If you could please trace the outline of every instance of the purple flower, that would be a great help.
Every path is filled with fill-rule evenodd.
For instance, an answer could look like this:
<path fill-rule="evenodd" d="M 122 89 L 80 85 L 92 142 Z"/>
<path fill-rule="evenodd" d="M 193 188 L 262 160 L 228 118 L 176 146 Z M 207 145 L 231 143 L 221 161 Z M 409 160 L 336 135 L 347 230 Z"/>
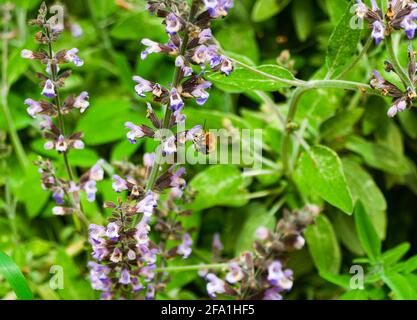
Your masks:
<path fill-rule="evenodd" d="M 161 48 L 159 43 L 156 42 L 149 39 L 144 39 L 140 42 L 144 45 L 147 46 L 147 49 L 141 53 L 141 59 L 144 60 L 146 59 L 149 54 L 153 53 L 157 53 L 161 52 Z"/>
<path fill-rule="evenodd" d="M 174 154 L 177 150 L 176 141 L 176 137 L 173 135 L 164 140 L 161 145 L 162 149 L 163 152 L 167 155 Z"/>
<path fill-rule="evenodd" d="M 165 20 L 166 26 L 166 30 L 168 34 L 172 35 L 178 33 L 182 28 L 182 24 L 180 20 L 175 14 L 171 13 L 169 14 L 168 14 Z"/>
<path fill-rule="evenodd" d="M 75 23 L 71 23 L 70 27 L 71 33 L 74 38 L 78 38 L 82 36 L 83 34 L 83 30 L 79 24 Z"/>
<path fill-rule="evenodd" d="M 60 134 L 55 144 L 55 149 L 59 152 L 66 152 L 68 148 L 68 145 L 66 141 L 64 136 Z"/>
<path fill-rule="evenodd" d="M 35 59 L 35 55 L 34 55 L 33 51 L 25 49 L 24 48 L 21 52 L 21 57 L 27 59 L 31 59 L 31 60 Z"/>
<path fill-rule="evenodd" d="M 89 99 L 89 97 L 88 92 L 84 91 L 79 96 L 75 98 L 74 104 L 73 106 L 78 109 L 80 109 L 81 114 L 82 113 L 88 108 L 90 104 L 87 99 Z"/>
<path fill-rule="evenodd" d="M 142 220 L 140 221 L 136 227 L 135 240 L 137 241 L 138 245 L 148 245 L 149 241 L 148 232 L 149 234 L 150 229 L 149 224 L 148 226 L 147 221 L 148 217 L 144 216 Z"/>
<path fill-rule="evenodd" d="M 232 61 L 224 56 L 221 56 L 220 58 L 221 68 L 220 66 L 220 71 L 228 76 L 230 75 L 230 74 L 233 70 L 233 65 Z"/>
<path fill-rule="evenodd" d="M 233 0 L 203 0 L 205 6 L 209 13 L 212 18 L 216 18 L 221 16 L 225 16 L 227 15 L 229 10 L 233 7 Z"/>
<path fill-rule="evenodd" d="M 410 15 L 405 17 L 401 23 L 401 27 L 405 30 L 407 36 L 410 40 L 414 38 L 416 29 L 417 29 L 417 25 L 413 20 L 417 18 L 415 16 L 410 14 Z"/>
<path fill-rule="evenodd" d="M 44 96 L 48 98 L 52 98 L 56 97 L 55 88 L 54 84 L 53 83 L 49 78 L 47 81 L 46 79 L 45 85 L 41 93 Z"/>
<path fill-rule="evenodd" d="M 293 247 L 298 250 L 300 250 L 304 247 L 305 243 L 305 239 L 301 235 L 297 235 L 297 236 L 294 242 Z"/>
<path fill-rule="evenodd" d="M 138 249 L 141 255 L 141 261 L 148 263 L 149 265 L 153 265 L 157 260 L 158 249 L 155 248 L 151 249 L 148 248 L 147 245 L 140 245 L 139 244 Z"/>
<path fill-rule="evenodd" d="M 209 28 L 202 30 L 199 34 L 199 44 L 203 44 L 208 41 L 212 39 L 213 37 L 212 32 L 210 28 Z"/>
<path fill-rule="evenodd" d="M 112 263 L 117 263 L 122 261 L 123 257 L 122 252 L 119 248 L 116 247 L 113 251 L 113 252 L 110 257 L 110 261 L 114 262 Z"/>
<path fill-rule="evenodd" d="M 171 110 L 176 111 L 180 109 L 184 106 L 184 103 L 181 98 L 176 88 L 172 88 L 170 95 L 170 108 Z"/>
<path fill-rule="evenodd" d="M 89 176 L 90 179 L 95 181 L 99 181 L 103 180 L 104 176 L 104 171 L 102 167 L 103 163 L 104 165 L 104 161 L 103 159 L 99 159 L 96 164 L 91 168 Z"/>
<path fill-rule="evenodd" d="M 87 194 L 87 200 L 90 202 L 94 202 L 96 197 L 97 188 L 96 185 L 96 181 L 92 180 L 90 180 L 84 185 L 84 189 Z"/>
<path fill-rule="evenodd" d="M 53 198 L 57 204 L 62 204 L 64 203 L 64 199 L 63 199 L 65 194 L 63 189 L 61 188 L 59 188 L 55 190 L 53 194 Z"/>
<path fill-rule="evenodd" d="M 96 224 L 90 224 L 89 227 L 89 238 L 90 242 L 92 245 L 97 244 L 102 242 L 102 237 L 104 237 L 106 231 L 104 226 L 94 225 Z"/>
<path fill-rule="evenodd" d="M 143 157 L 143 163 L 145 167 L 150 168 L 153 166 L 155 159 L 155 153 L 145 153 Z"/>
<path fill-rule="evenodd" d="M 136 209 L 138 213 L 143 213 L 145 217 L 149 217 L 153 214 L 154 210 L 157 206 L 157 201 L 156 194 L 150 191 L 149 191 L 145 197 L 145 198 L 140 201 L 136 206 Z"/>
<path fill-rule="evenodd" d="M 206 63 L 207 61 L 210 65 L 210 68 L 214 68 L 220 64 L 222 60 L 221 61 L 221 57 L 218 53 L 219 49 L 217 45 L 211 45 L 207 47 L 206 56 Z"/>
<path fill-rule="evenodd" d="M 196 48 L 192 57 L 193 62 L 199 65 L 203 65 L 206 63 L 207 57 L 208 48 L 204 45 L 201 45 Z"/>
<path fill-rule="evenodd" d="M 385 85 L 385 80 L 377 70 L 374 70 L 373 73 L 374 78 L 371 80 L 371 84 L 373 88 L 380 89 L 384 89 Z"/>
<path fill-rule="evenodd" d="M 149 282 L 153 280 L 155 276 L 155 272 L 153 271 L 157 268 L 156 267 L 155 265 L 147 265 L 149 266 L 142 267 L 139 272 L 142 277 L 143 277 L 146 282 Z"/>
<path fill-rule="evenodd" d="M 181 112 L 182 110 L 183 109 L 180 109 L 176 110 L 173 114 L 175 118 L 175 123 L 178 124 L 182 123 L 186 120 L 186 116 Z"/>
<path fill-rule="evenodd" d="M 256 231 L 256 235 L 257 239 L 264 241 L 265 240 L 269 237 L 269 230 L 265 227 L 259 227 Z"/>
<path fill-rule="evenodd" d="M 183 259 L 187 259 L 190 255 L 192 253 L 192 249 L 191 247 L 193 243 L 193 242 L 190 235 L 187 233 L 185 233 L 183 239 L 182 243 L 178 246 L 177 250 L 177 254 L 182 255 L 183 257 Z"/>
<path fill-rule="evenodd" d="M 221 294 L 225 293 L 226 289 L 225 286 L 225 282 L 217 277 L 214 273 L 210 273 L 206 275 L 206 279 L 208 280 L 207 286 L 207 290 L 208 294 L 211 298 L 216 298 L 217 294 Z"/>
<path fill-rule="evenodd" d="M 196 99 L 197 103 L 200 105 L 204 105 L 206 101 L 207 101 L 209 97 L 209 93 L 206 91 L 205 90 L 210 88 L 212 86 L 211 82 L 205 81 L 204 82 L 196 86 L 192 92 L 191 93 Z"/>
<path fill-rule="evenodd" d="M 130 143 L 134 144 L 136 143 L 138 138 L 141 138 L 145 136 L 145 134 L 142 129 L 141 127 L 136 125 L 131 122 L 126 122 L 125 125 L 126 129 L 127 128 L 131 130 L 126 135 Z"/>
<path fill-rule="evenodd" d="M 74 140 L 72 144 L 72 146 L 76 149 L 84 149 L 85 145 L 83 141 L 81 140 L 77 140 L 79 139 L 75 140 Z"/>
<path fill-rule="evenodd" d="M 279 294 L 280 290 L 279 288 L 272 288 L 267 290 L 266 289 L 263 300 L 281 300 L 283 299 L 281 295 Z"/>
<path fill-rule="evenodd" d="M 43 119 L 39 124 L 41 130 L 51 130 L 53 125 L 52 119 L 48 116 L 43 116 Z"/>
<path fill-rule="evenodd" d="M 407 106 L 407 104 L 405 100 L 401 98 L 401 99 L 396 100 L 393 106 L 389 108 L 387 115 L 392 118 L 395 117 L 397 113 L 405 110 Z"/>
<path fill-rule="evenodd" d="M 108 250 L 105 246 L 99 245 L 95 245 L 94 247 L 93 245 L 93 250 L 92 257 L 98 261 L 102 261 L 107 255 L 108 254 Z"/>
<path fill-rule="evenodd" d="M 111 283 L 110 282 L 108 278 L 108 274 L 110 273 L 110 269 L 106 266 L 101 265 L 91 261 L 87 264 L 90 268 L 90 279 L 92 284 L 92 288 L 95 290 L 105 291 L 109 289 Z"/>
<path fill-rule="evenodd" d="M 361 1 L 363 0 L 357 0 L 356 10 L 356 14 L 360 19 L 364 19 L 368 11 L 368 7 Z"/>
<path fill-rule="evenodd" d="M 123 191 L 128 189 L 128 188 L 126 180 L 122 179 L 121 177 L 117 175 L 113 175 L 112 177 L 114 181 L 112 185 L 113 190 L 118 193 L 122 192 Z"/>
<path fill-rule="evenodd" d="M 146 293 L 146 300 L 153 300 L 155 297 L 155 289 L 152 285 L 148 285 L 148 287 Z"/>
<path fill-rule="evenodd" d="M 379 44 L 384 39 L 385 35 L 385 28 L 384 23 L 378 20 L 372 23 L 372 31 L 371 35 L 374 39 L 376 44 Z"/>
<path fill-rule="evenodd" d="M 244 275 L 242 270 L 238 263 L 234 262 L 233 262 L 229 264 L 229 272 L 227 273 L 226 278 L 225 278 L 227 282 L 234 285 L 235 284 L 243 279 Z"/>
<path fill-rule="evenodd" d="M 40 102 L 34 100 L 29 98 L 24 101 L 25 104 L 29 106 L 27 109 L 28 114 L 32 117 L 35 118 L 37 114 L 43 111 L 43 109 L 40 103 Z"/>
<path fill-rule="evenodd" d="M 131 280 L 130 282 L 130 275 L 128 270 L 127 269 L 123 269 L 120 275 L 119 282 L 120 283 L 126 285 L 130 284 Z"/>
<path fill-rule="evenodd" d="M 130 260 L 134 260 L 136 259 L 136 255 L 135 251 L 130 249 L 127 254 L 127 258 Z"/>
<path fill-rule="evenodd" d="M 64 207 L 60 206 L 55 206 L 54 208 L 53 206 L 52 212 L 53 214 L 58 216 L 62 216 L 66 214 L 66 211 Z"/>
<path fill-rule="evenodd" d="M 186 65 L 185 62 L 184 57 L 180 56 L 178 56 L 175 61 L 176 68 L 177 67 L 181 67 L 183 73 L 185 78 L 186 77 L 190 76 L 194 73 L 193 72 L 192 68 Z"/>
<path fill-rule="evenodd" d="M 134 75 L 133 80 L 138 83 L 135 87 L 135 91 L 138 95 L 140 97 L 145 97 L 144 93 L 153 91 L 154 87 L 150 81 L 144 79 L 139 76 L 135 76 Z"/>
<path fill-rule="evenodd" d="M 132 288 L 133 292 L 138 292 L 144 289 L 144 287 L 140 281 L 138 277 L 132 277 L 131 280 Z"/>
<path fill-rule="evenodd" d="M 73 48 L 73 49 L 67 51 L 65 55 L 65 60 L 66 58 L 67 62 L 71 62 L 74 63 L 75 66 L 80 67 L 84 64 L 84 61 L 77 56 L 79 55 L 77 55 L 79 51 L 77 48 Z"/>
<path fill-rule="evenodd" d="M 213 237 L 212 246 L 213 251 L 220 253 L 223 249 L 223 245 L 220 238 L 220 234 L 219 233 L 215 233 Z"/>
<path fill-rule="evenodd" d="M 293 284 L 292 277 L 292 271 L 288 269 L 284 271 L 282 269 L 282 264 L 278 261 L 273 261 L 268 268 L 268 280 L 271 285 L 281 288 L 283 290 L 289 290 L 291 289 Z"/>
<path fill-rule="evenodd" d="M 111 239 L 117 239 L 119 237 L 118 230 L 119 232 L 119 227 L 116 223 L 112 222 L 108 224 L 106 232 L 106 236 Z"/>
<path fill-rule="evenodd" d="M 87 263 L 89 264 L 88 265 L 91 269 L 91 271 L 89 272 L 93 272 L 95 276 L 99 279 L 103 280 L 108 278 L 108 274 L 110 273 L 110 269 L 108 266 L 102 265 L 92 261 L 91 261 Z"/>

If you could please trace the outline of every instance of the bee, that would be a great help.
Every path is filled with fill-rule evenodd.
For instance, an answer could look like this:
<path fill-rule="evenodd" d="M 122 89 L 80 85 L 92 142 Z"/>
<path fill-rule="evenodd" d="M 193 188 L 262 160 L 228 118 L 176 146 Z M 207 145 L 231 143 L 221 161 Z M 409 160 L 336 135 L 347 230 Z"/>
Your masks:
<path fill-rule="evenodd" d="M 207 155 L 211 153 L 216 149 L 217 139 L 215 135 L 205 130 L 205 122 L 204 125 L 203 129 L 196 134 L 195 135 L 193 141 L 194 142 L 194 146 L 197 151 Z"/>

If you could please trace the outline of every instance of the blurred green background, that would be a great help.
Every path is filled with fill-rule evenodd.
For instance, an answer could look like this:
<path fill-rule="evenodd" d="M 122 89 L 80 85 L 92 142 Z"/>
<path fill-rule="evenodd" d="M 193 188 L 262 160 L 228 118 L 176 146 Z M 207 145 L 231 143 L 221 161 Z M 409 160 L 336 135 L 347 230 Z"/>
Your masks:
<path fill-rule="evenodd" d="M 27 25 L 27 19 L 35 18 L 40 0 L 16 0 L 11 22 L 1 28 L 11 34 L 8 42 L 7 107 L 29 163 L 27 171 L 23 170 L 13 151 L 8 124 L 4 112 L 0 117 L 0 153 L 0 251 L 8 253 L 24 273 L 37 299 L 93 299 L 98 297 L 89 286 L 87 264 L 90 248 L 85 238 L 76 231 L 70 218 L 54 217 L 50 211 L 54 205 L 49 194 L 40 187 L 40 176 L 32 162 L 40 155 L 52 158 L 63 173 L 63 165 L 55 153 L 43 150 L 43 140 L 35 120 L 28 117 L 23 101 L 27 98 L 40 99 L 40 90 L 35 72 L 43 71 L 41 64 L 20 58 L 21 49 L 37 49 L 33 39 L 35 29 Z M 79 23 L 84 33 L 77 38 L 67 31 L 58 43 L 56 50 L 77 47 L 86 65 L 75 70 L 63 90 L 64 95 L 88 90 L 91 104 L 86 114 L 73 113 L 66 117 L 66 127 L 85 132 L 86 149 L 70 153 L 70 161 L 80 175 L 102 157 L 112 164 L 122 160 L 141 164 L 143 153 L 154 151 L 155 145 L 151 140 L 131 146 L 125 138 L 124 122 L 146 123 L 145 101 L 136 97 L 131 79 L 134 74 L 164 84 L 169 83 L 173 72 L 173 60 L 161 55 L 152 55 L 145 61 L 140 60 L 140 39 L 146 38 L 165 43 L 166 36 L 160 19 L 149 16 L 144 1 L 88 0 L 61 1 L 66 7 L 66 22 Z M 312 143 L 326 144 L 336 150 L 343 159 L 349 184 L 356 189 L 356 197 L 366 201 L 374 211 L 373 221 L 387 250 L 404 241 L 411 243 L 410 256 L 417 251 L 417 225 L 416 214 L 417 172 L 416 165 L 417 114 L 413 108 L 394 122 L 385 116 L 388 105 L 383 99 L 335 90 L 320 90 L 306 94 L 301 101 L 297 121 L 307 120 L 306 138 Z M 321 78 L 325 73 L 324 64 L 329 36 L 346 10 L 348 0 L 235 0 L 235 6 L 227 18 L 216 22 L 213 28 L 216 38 L 227 52 L 255 64 L 279 64 L 289 69 L 300 79 Z M 187 167 L 187 178 L 200 194 L 193 205 L 194 213 L 186 223 L 196 227 L 196 256 L 187 263 L 199 263 L 210 249 L 213 234 L 219 232 L 225 247 L 225 256 L 230 258 L 251 247 L 256 227 L 263 225 L 273 226 L 280 214 L 275 206 L 283 197 L 276 191 L 281 185 L 280 171 L 274 168 L 270 174 L 256 177 L 244 177 L 238 166 L 196 166 Z M 187 125 L 207 123 L 207 129 L 224 128 L 226 118 L 237 128 L 264 128 L 264 156 L 279 167 L 282 126 L 269 105 L 272 99 L 284 113 L 289 90 L 285 89 L 275 93 L 236 92 L 218 85 L 210 92 L 211 96 L 204 108 L 194 105 L 187 106 Z M 345 291 L 319 277 L 307 247 L 292 256 L 291 266 L 295 271 L 295 286 L 288 299 L 336 299 Z M 355 232 L 353 219 L 328 206 L 323 213 L 330 219 L 335 237 L 323 238 L 336 252 L 336 268 L 348 272 L 352 260 L 364 254 Z M 195 272 L 176 273 L 166 292 L 158 298 L 191 299 L 206 298 L 205 284 Z M 83 202 L 88 219 L 102 224 L 109 213 L 101 208 L 103 200 L 115 200 L 116 196 L 111 187 L 109 176 L 98 185 L 99 193 L 97 203 Z M 372 50 L 347 78 L 368 83 L 371 69 L 383 67 L 384 51 L 379 47 Z M 64 266 L 65 289 L 53 290 L 49 285 L 52 265 Z M 357 152 L 352 137 L 361 139 L 361 146 L 381 146 L 379 157 L 372 163 L 366 160 L 366 151 Z M 0 298 L 13 299 L 14 295 L 6 281 L 0 281 Z M 409 169 L 405 175 L 396 175 L 395 168 L 405 164 Z M 285 198 L 289 207 L 298 207 L 289 191 Z M 372 298 L 383 298 L 387 296 L 378 292 Z M 405 60 L 406 44 L 400 48 Z M 313 200 L 324 206 L 317 198 Z"/>

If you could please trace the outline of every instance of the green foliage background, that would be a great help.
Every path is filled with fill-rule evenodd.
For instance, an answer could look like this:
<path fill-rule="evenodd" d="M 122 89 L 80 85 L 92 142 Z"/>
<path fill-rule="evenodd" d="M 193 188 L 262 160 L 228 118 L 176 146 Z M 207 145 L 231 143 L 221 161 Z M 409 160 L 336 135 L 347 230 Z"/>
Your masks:
<path fill-rule="evenodd" d="M 295 286 L 287 299 L 417 299 L 416 259 L 412 257 L 417 251 L 416 220 L 417 169 L 415 163 L 417 151 L 417 111 L 413 108 L 393 120 L 385 116 L 390 102 L 380 97 L 334 89 L 319 89 L 307 92 L 301 99 L 295 121 L 304 128 L 304 137 L 312 147 L 311 151 L 317 163 L 305 151 L 295 163 L 294 181 L 307 199 L 325 208 L 321 217 L 306 233 L 307 247 L 293 255 L 289 265 L 295 270 Z M 209 252 L 213 233 L 220 232 L 227 256 L 232 257 L 250 248 L 257 227 L 264 225 L 272 228 L 282 213 L 279 206 L 284 200 L 288 208 L 298 208 L 297 191 L 287 186 L 282 176 L 281 147 L 283 127 L 278 114 L 287 112 L 287 100 L 292 90 L 287 85 L 262 79 L 256 74 L 239 69 L 229 78 L 207 75 L 217 85 L 205 107 L 191 106 L 187 109 L 187 125 L 201 124 L 203 118 L 208 128 L 223 128 L 226 118 L 237 128 L 263 128 L 264 157 L 269 160 L 268 174 L 248 178 L 243 176 L 239 166 L 190 166 L 187 170 L 189 183 L 199 194 L 190 207 L 195 211 L 188 223 L 196 227 L 196 254 L 189 263 L 200 263 Z M 65 33 L 57 49 L 77 47 L 86 64 L 68 80 L 65 92 L 89 91 L 91 105 L 84 116 L 73 115 L 67 125 L 85 133 L 86 150 L 70 153 L 70 161 L 81 174 L 101 158 L 113 162 L 125 160 L 140 164 L 143 153 L 153 151 L 154 142 L 130 145 L 125 138 L 124 121 L 146 122 L 145 102 L 135 96 L 131 79 L 134 74 L 163 83 L 169 83 L 173 73 L 173 61 L 161 55 L 151 55 L 145 62 L 139 59 L 142 37 L 164 42 L 166 38 L 160 19 L 152 17 L 144 10 L 144 1 L 130 1 L 132 10 L 124 10 L 114 0 L 63 1 L 71 18 L 82 26 L 84 33 L 80 39 Z M 216 38 L 229 55 L 272 75 L 288 79 L 320 79 L 338 76 L 356 54 L 359 41 L 365 43 L 367 32 L 346 28 L 352 14 L 346 13 L 348 0 L 235 0 L 235 7 L 228 18 L 214 25 Z M 7 154 L 8 136 L 0 148 L 4 153 L 0 167 L 0 251 L 8 254 L 24 274 L 36 299 L 93 299 L 98 296 L 90 287 L 86 265 L 89 255 L 89 243 L 75 230 L 71 219 L 52 216 L 50 195 L 42 190 L 36 166 L 30 164 L 27 173 L 22 170 L 14 154 Z M 40 0 L 17 0 L 12 28 L 16 33 L 10 44 L 8 76 L 10 88 L 7 100 L 13 121 L 30 163 L 40 154 L 61 161 L 55 154 L 44 150 L 42 138 L 34 120 L 27 115 L 23 101 L 28 97 L 36 99 L 41 95 L 34 73 L 42 66 L 20 58 L 21 49 L 35 49 L 32 28 L 26 25 L 26 19 L 35 17 Z M 173 273 L 173 280 L 160 298 L 187 299 L 207 298 L 204 281 L 195 272 Z M 386 55 L 382 46 L 372 48 L 343 79 L 368 83 L 372 69 L 382 70 Z M 102 224 L 109 213 L 101 208 L 102 201 L 116 199 L 108 176 L 99 186 L 99 199 L 95 204 L 83 203 L 88 219 Z M 355 263 L 364 265 L 367 273 L 366 290 L 349 290 L 349 268 Z M 53 264 L 64 267 L 64 289 L 52 290 L 49 285 Z M 11 299 L 16 296 L 9 283 L 0 275 L 0 298 Z M 404 40 L 398 48 L 401 61 L 405 65 L 407 45 Z M 4 113 L 0 117 L 0 130 L 6 134 L 8 128 Z"/>

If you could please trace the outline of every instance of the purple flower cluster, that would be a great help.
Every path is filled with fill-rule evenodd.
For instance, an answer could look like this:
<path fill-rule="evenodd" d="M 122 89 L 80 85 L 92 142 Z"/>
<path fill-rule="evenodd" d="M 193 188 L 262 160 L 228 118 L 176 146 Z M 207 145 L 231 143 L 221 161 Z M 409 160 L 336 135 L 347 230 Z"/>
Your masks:
<path fill-rule="evenodd" d="M 385 14 L 385 20 L 384 18 L 384 14 L 379 7 L 376 0 L 371 0 L 372 5 L 370 9 L 362 0 L 357 0 L 356 14 L 359 18 L 367 20 L 372 31 L 372 36 L 374 39 L 376 44 L 379 44 L 384 38 L 392 33 L 392 30 L 398 30 L 403 29 L 405 32 L 409 40 L 414 38 L 417 27 L 415 20 L 417 20 L 417 3 L 412 0 L 390 0 L 388 10 Z"/>
<path fill-rule="evenodd" d="M 185 231 L 175 219 L 181 212 L 174 212 L 175 216 L 171 218 L 165 212 L 175 210 L 174 204 L 170 201 L 166 202 L 161 201 L 161 206 L 158 210 L 159 192 L 169 188 L 174 196 L 168 199 L 173 199 L 180 196 L 185 185 L 185 180 L 181 177 L 186 171 L 181 168 L 176 171 L 172 168 L 157 180 L 155 191 L 147 191 L 142 187 L 146 179 L 147 174 L 154 164 L 154 154 L 144 154 L 144 167 L 137 167 L 130 164 L 119 164 L 120 175 L 113 175 L 113 188 L 116 193 L 127 193 L 125 202 L 120 197 L 117 203 L 106 202 L 104 207 L 112 209 L 113 213 L 106 226 L 90 225 L 90 243 L 93 249 L 92 254 L 93 261 L 89 262 L 91 283 L 93 288 L 102 292 L 101 299 L 132 299 L 142 295 L 147 299 L 153 299 L 156 293 L 163 288 L 163 282 L 170 280 L 155 272 L 158 263 L 175 257 L 188 258 L 192 252 L 192 246 L 193 242 L 189 232 Z M 151 227 L 156 221 L 155 228 L 158 232 L 157 241 L 152 241 L 150 237 Z M 167 249 L 164 239 L 175 240 L 177 244 Z M 164 207 L 168 202 L 168 208 Z"/>
<path fill-rule="evenodd" d="M 373 78 L 370 83 L 372 88 L 380 91 L 384 96 L 388 96 L 393 98 L 393 104 L 389 109 L 387 113 L 389 117 L 395 117 L 398 113 L 403 111 L 412 106 L 413 102 L 417 97 L 414 86 L 416 85 L 417 81 L 416 72 L 417 68 L 416 59 L 416 55 L 411 45 L 410 44 L 408 51 L 408 75 L 409 80 L 413 85 L 413 87 L 407 86 L 407 84 L 403 83 L 406 88 L 406 90 L 400 88 L 396 85 L 385 79 L 383 77 L 376 69 L 373 73 Z M 387 72 L 395 72 L 393 67 L 387 60 L 385 63 L 385 68 Z"/>
<path fill-rule="evenodd" d="M 68 181 L 57 176 L 56 171 L 50 160 L 44 160 L 41 158 L 34 163 L 40 168 L 38 170 L 41 175 L 42 189 L 52 192 L 52 196 L 57 205 L 53 209 L 53 213 L 56 215 L 65 215 L 73 213 L 77 210 L 79 210 L 78 204 L 73 203 L 74 196 L 77 197 L 80 192 L 85 192 L 87 200 L 91 202 L 95 201 L 97 189 L 96 186 L 97 181 L 103 180 L 104 174 L 102 167 L 104 161 L 100 160 L 88 171 L 81 176 L 78 183 L 73 181 Z"/>
<path fill-rule="evenodd" d="M 57 41 L 63 29 L 54 25 L 53 19 L 48 19 L 48 10 L 44 2 L 42 3 L 37 18 L 29 23 L 38 27 L 40 31 L 36 33 L 35 40 L 41 44 L 46 46 L 48 50 L 33 51 L 25 49 L 20 52 L 22 58 L 40 61 L 45 67 L 45 73 L 37 73 L 42 89 L 40 93 L 43 97 L 52 100 L 36 100 L 28 98 L 24 102 L 27 106 L 27 113 L 34 118 L 40 118 L 39 125 L 46 141 L 43 147 L 47 150 L 54 150 L 59 153 L 63 154 L 69 178 L 68 180 L 57 177 L 54 167 L 50 160 L 45 161 L 41 159 L 36 163 L 42 176 L 42 185 L 45 190 L 51 191 L 58 206 L 53 208 L 53 213 L 57 215 L 63 215 L 71 213 L 81 214 L 79 192 L 86 192 L 87 200 L 91 202 L 95 200 L 95 195 L 97 191 L 96 183 L 103 179 L 102 160 L 98 161 L 90 170 L 80 177 L 79 182 L 75 182 L 67 156 L 71 149 L 84 149 L 83 133 L 79 132 L 68 134 L 64 133 L 64 123 L 63 116 L 77 108 L 83 114 L 89 106 L 89 96 L 87 92 L 81 92 L 78 96 L 70 95 L 61 103 L 59 88 L 64 87 L 66 79 L 72 74 L 70 70 L 60 72 L 60 64 L 71 63 L 80 68 L 85 62 L 78 56 L 78 49 L 62 50 L 56 53 L 53 52 L 53 43 Z"/>
<path fill-rule="evenodd" d="M 213 272 L 206 271 L 201 274 L 207 281 L 207 292 L 211 298 L 216 298 L 220 295 L 225 295 L 237 297 L 240 299 L 248 299 L 283 300 L 282 294 L 292 289 L 293 283 L 293 271 L 284 267 L 289 257 L 289 253 L 295 250 L 299 250 L 304 246 L 305 242 L 302 234 L 307 226 L 313 223 L 320 210 L 315 206 L 308 206 L 302 209 L 292 212 L 285 212 L 283 217 L 278 223 L 274 233 L 262 226 L 255 232 L 258 239 L 254 244 L 254 252 L 248 252 L 244 253 L 238 258 L 228 263 L 228 269 L 224 276 L 224 281 Z M 218 256 L 218 248 L 222 246 L 217 236 L 213 241 L 213 257 Z"/>
<path fill-rule="evenodd" d="M 160 84 L 144 79 L 139 76 L 134 76 L 133 80 L 137 83 L 134 89 L 139 97 L 145 97 L 147 93 L 151 94 L 153 101 L 168 106 L 172 113 L 171 121 L 167 124 L 156 117 L 153 112 L 151 120 L 156 129 L 161 129 L 164 124 L 164 129 L 170 129 L 175 125 L 184 121 L 186 117 L 180 112 L 184 109 L 186 99 L 194 99 L 198 105 L 204 105 L 209 97 L 208 91 L 212 85 L 209 81 L 204 80 L 203 76 L 207 66 L 214 72 L 219 72 L 229 75 L 233 70 L 233 62 L 219 52 L 219 48 L 213 38 L 210 26 L 211 20 L 219 17 L 226 16 L 228 11 L 233 6 L 233 0 L 208 0 L 206 1 L 196 1 L 189 7 L 187 3 L 177 4 L 171 1 L 148 1 L 148 9 L 151 13 L 163 18 L 169 40 L 165 45 L 145 38 L 141 42 L 146 48 L 141 54 L 141 59 L 145 59 L 152 53 L 162 53 L 175 57 L 176 74 L 174 81 L 169 87 L 165 87 Z M 145 136 L 153 137 L 154 133 L 144 130 L 144 126 L 138 126 L 129 122 L 125 124 L 130 131 L 127 136 L 130 142 L 135 143 L 137 139 Z M 174 154 L 179 140 L 175 136 L 162 138 L 163 150 L 165 154 Z M 193 140 L 192 135 L 188 133 L 189 140 Z M 198 128 L 194 128 L 191 132 L 196 132 Z"/>
<path fill-rule="evenodd" d="M 93 248 L 92 256 L 95 261 L 90 261 L 88 265 L 90 269 L 90 278 L 93 289 L 102 291 L 101 299 L 128 299 L 143 291 L 147 299 L 154 299 L 155 288 L 152 283 L 155 273 L 158 250 L 149 238 L 150 227 L 149 220 L 156 206 L 156 194 L 149 193 L 135 205 L 120 202 L 116 204 L 108 202 L 106 206 L 113 209 L 113 216 L 106 227 L 92 224 L 89 228 L 89 241 Z M 135 226 L 133 216 L 139 213 L 143 213 L 142 218 Z"/>

